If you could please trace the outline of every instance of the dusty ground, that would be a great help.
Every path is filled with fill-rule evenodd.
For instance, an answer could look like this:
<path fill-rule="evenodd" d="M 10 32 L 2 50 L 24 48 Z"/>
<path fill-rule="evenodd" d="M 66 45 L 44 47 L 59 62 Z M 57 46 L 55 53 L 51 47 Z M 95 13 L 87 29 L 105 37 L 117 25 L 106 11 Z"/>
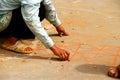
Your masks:
<path fill-rule="evenodd" d="M 49 34 L 56 44 L 62 48 L 66 49 L 67 50 L 71 53 L 71 60 L 69 63 L 68 61 L 62 62 L 58 60 L 56 56 L 54 56 L 50 50 L 44 48 L 42 44 L 40 43 L 37 45 L 40 46 L 36 48 L 34 54 L 26 55 L 0 49 L 0 80 L 120 80 L 118 79 L 111 78 L 107 76 L 107 69 L 113 66 L 120 64 L 120 23 L 119 25 L 120 19 L 120 0 L 53 0 L 53 2 L 55 6 L 59 16 L 65 28 L 70 34 L 70 36 L 66 37 L 60 37 L 56 36 L 56 32 L 52 25 L 45 21 L 43 23 L 44 27 L 49 30 L 47 30 Z"/>

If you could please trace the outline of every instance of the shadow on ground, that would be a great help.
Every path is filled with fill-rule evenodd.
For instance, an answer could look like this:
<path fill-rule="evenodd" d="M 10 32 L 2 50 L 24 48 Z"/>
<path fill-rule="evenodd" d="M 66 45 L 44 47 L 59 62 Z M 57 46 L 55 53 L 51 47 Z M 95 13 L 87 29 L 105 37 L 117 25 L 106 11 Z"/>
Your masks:
<path fill-rule="evenodd" d="M 1 53 L 0 54 L 0 55 L 2 58 L 7 57 L 15 58 L 28 59 L 35 59 L 48 60 L 55 61 L 59 61 L 61 60 L 57 57 L 53 57 L 40 55 L 32 54 L 24 54 L 11 51 L 8 50 L 8 51 L 0 48 Z"/>
<path fill-rule="evenodd" d="M 107 74 L 107 70 L 112 67 L 114 66 L 99 65 L 97 64 L 82 64 L 84 65 L 77 66 L 76 69 L 77 70 L 80 72 L 85 73 L 91 74 L 95 74 L 98 75 L 98 74 L 102 75 L 106 75 Z"/>

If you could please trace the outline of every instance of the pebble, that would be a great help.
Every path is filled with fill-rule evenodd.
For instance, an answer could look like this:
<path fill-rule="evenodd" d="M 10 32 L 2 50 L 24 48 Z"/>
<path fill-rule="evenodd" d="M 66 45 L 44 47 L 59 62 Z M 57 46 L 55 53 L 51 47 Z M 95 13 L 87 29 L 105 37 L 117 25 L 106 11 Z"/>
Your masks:
<path fill-rule="evenodd" d="M 60 41 L 63 43 L 64 43 L 64 41 Z"/>
<path fill-rule="evenodd" d="M 49 57 L 48 60 L 51 60 L 51 57 Z"/>

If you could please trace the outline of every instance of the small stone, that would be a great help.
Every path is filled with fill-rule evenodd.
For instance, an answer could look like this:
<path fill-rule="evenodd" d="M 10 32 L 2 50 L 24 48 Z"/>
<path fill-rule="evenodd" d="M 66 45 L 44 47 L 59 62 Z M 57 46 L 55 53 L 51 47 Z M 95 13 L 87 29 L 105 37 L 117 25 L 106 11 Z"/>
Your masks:
<path fill-rule="evenodd" d="M 64 41 L 61 41 L 61 43 L 64 43 Z"/>
<path fill-rule="evenodd" d="M 23 64 L 24 63 L 28 62 L 26 60 L 22 60 Z"/>
<path fill-rule="evenodd" d="M 64 68 L 64 65 L 61 65 L 62 68 Z"/>
<path fill-rule="evenodd" d="M 48 60 L 51 60 L 51 57 L 49 57 Z"/>
<path fill-rule="evenodd" d="M 98 66 L 93 66 L 93 68 L 96 68 Z"/>

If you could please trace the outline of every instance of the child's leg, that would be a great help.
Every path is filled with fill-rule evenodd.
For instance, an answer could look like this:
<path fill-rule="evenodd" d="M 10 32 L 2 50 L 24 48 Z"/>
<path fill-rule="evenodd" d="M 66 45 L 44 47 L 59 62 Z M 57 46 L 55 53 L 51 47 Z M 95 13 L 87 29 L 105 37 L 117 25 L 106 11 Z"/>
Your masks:
<path fill-rule="evenodd" d="M 12 16 L 12 12 L 10 12 L 4 15 L 0 15 L 0 32 L 1 32 L 7 28 L 11 20 Z"/>
<path fill-rule="evenodd" d="M 1 47 L 5 49 L 10 50 L 17 52 L 24 53 L 32 53 L 33 51 L 33 47 L 30 45 L 24 44 L 21 39 L 20 41 L 18 38 L 28 38 L 26 39 L 30 38 L 28 39 L 36 37 L 34 35 L 29 29 L 25 23 L 22 17 L 20 8 L 19 8 L 15 10 L 14 9 L 12 19 L 10 24 L 6 30 L 5 29 L 3 35 L 5 35 L 7 33 L 12 36 L 10 37 L 3 43 Z M 41 22 L 45 17 L 45 8 L 41 2 L 40 13 L 39 12 L 40 20 Z M 34 44 L 38 44 L 36 42 L 35 40 L 35 43 L 33 39 Z"/>

